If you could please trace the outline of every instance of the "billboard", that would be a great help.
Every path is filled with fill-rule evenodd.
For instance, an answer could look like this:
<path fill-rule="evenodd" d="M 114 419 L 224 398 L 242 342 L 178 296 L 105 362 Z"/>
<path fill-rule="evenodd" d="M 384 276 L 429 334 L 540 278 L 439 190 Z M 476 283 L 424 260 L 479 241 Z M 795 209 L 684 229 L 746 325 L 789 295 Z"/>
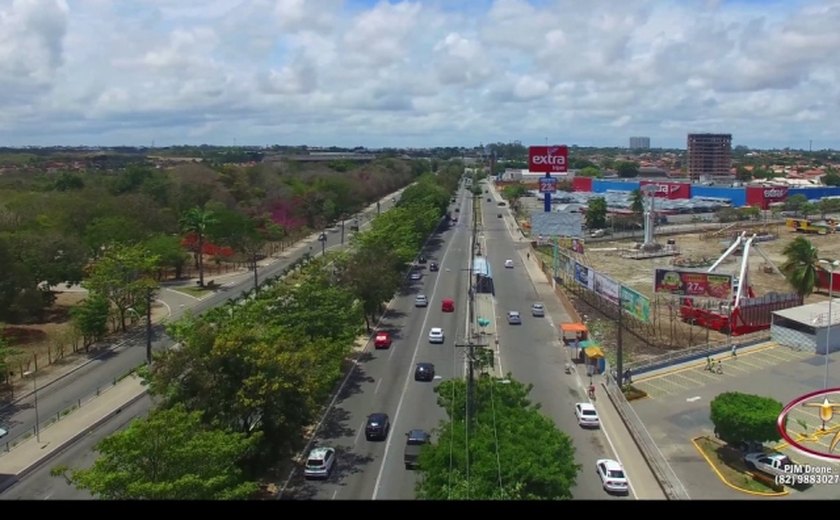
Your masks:
<path fill-rule="evenodd" d="M 756 206 L 762 209 L 769 209 L 770 204 L 786 201 L 788 194 L 788 187 L 782 187 L 750 186 L 746 188 L 746 204 L 752 206 Z"/>
<path fill-rule="evenodd" d="M 533 146 L 529 147 L 529 169 L 532 172 L 549 173 L 557 173 L 567 172 L 568 158 L 568 150 L 566 146 L 555 145 L 557 146 Z"/>
<path fill-rule="evenodd" d="M 593 192 L 593 177 L 574 177 L 572 180 L 572 190 L 575 192 Z"/>
<path fill-rule="evenodd" d="M 677 269 L 663 269 L 657 268 L 655 272 L 654 293 L 664 293 L 692 298 L 712 298 L 724 300 L 731 300 L 732 294 L 733 276 L 728 274 L 709 273 Z"/>
<path fill-rule="evenodd" d="M 649 323 L 651 314 L 650 302 L 649 298 L 634 290 L 624 286 L 620 287 L 623 311 L 631 315 L 642 322 Z"/>
<path fill-rule="evenodd" d="M 555 193 L 557 190 L 557 179 L 552 177 L 547 176 L 539 179 L 538 183 L 539 193 Z"/>
<path fill-rule="evenodd" d="M 574 275 L 575 281 L 582 285 L 590 290 L 594 290 L 594 286 L 593 279 L 594 271 L 591 270 L 586 266 L 578 262 L 575 262 L 575 270 Z"/>
<path fill-rule="evenodd" d="M 560 237 L 556 239 L 558 247 L 566 249 L 579 254 L 584 254 L 584 241 L 578 238 Z"/>
<path fill-rule="evenodd" d="M 691 183 L 668 182 L 646 181 L 641 181 L 639 184 L 641 190 L 646 186 L 654 186 L 654 196 L 657 197 L 671 199 L 691 199 Z"/>
<path fill-rule="evenodd" d="M 578 237 L 582 235 L 583 216 L 581 213 L 539 212 L 532 212 L 530 221 L 531 227 L 531 236 L 556 237 Z"/>
<path fill-rule="evenodd" d="M 597 272 L 593 272 L 593 282 L 594 292 L 605 298 L 616 305 L 619 300 L 620 286 L 617 282 Z"/>
<path fill-rule="evenodd" d="M 575 269 L 575 261 L 559 250 L 557 255 L 556 276 L 564 275 L 574 277 Z"/>

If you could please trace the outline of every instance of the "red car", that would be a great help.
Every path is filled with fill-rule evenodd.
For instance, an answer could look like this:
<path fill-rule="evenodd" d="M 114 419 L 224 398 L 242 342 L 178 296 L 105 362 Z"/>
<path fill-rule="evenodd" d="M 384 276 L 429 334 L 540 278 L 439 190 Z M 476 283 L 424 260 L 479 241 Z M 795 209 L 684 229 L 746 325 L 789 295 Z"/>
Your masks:
<path fill-rule="evenodd" d="M 376 349 L 382 348 L 386 349 L 390 347 L 392 343 L 391 337 L 389 333 L 384 331 L 380 331 L 376 333 L 374 340 L 374 345 Z"/>
<path fill-rule="evenodd" d="M 449 298 L 446 298 L 442 300 L 442 309 L 441 307 L 442 312 L 454 312 L 455 310 L 454 300 Z"/>

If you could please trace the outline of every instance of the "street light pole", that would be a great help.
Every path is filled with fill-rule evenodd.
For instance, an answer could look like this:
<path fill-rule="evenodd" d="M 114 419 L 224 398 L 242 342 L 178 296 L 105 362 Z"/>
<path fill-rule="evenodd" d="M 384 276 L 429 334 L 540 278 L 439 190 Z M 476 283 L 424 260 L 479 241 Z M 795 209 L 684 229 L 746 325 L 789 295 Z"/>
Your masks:
<path fill-rule="evenodd" d="M 828 388 L 829 366 L 830 339 L 831 335 L 831 330 L 833 318 L 832 312 L 833 290 L 834 269 L 840 264 L 840 261 L 836 260 L 832 261 L 826 260 L 819 260 L 819 263 L 828 265 L 830 278 L 829 283 L 828 323 L 826 332 L 825 359 L 824 390 Z"/>
<path fill-rule="evenodd" d="M 36 370 L 32 370 L 24 373 L 24 375 L 32 375 L 33 381 L 34 406 L 35 410 L 35 417 L 36 421 L 35 428 L 36 438 L 37 442 L 40 442 L 40 428 L 39 413 L 38 402 L 37 385 L 37 381 Z"/>

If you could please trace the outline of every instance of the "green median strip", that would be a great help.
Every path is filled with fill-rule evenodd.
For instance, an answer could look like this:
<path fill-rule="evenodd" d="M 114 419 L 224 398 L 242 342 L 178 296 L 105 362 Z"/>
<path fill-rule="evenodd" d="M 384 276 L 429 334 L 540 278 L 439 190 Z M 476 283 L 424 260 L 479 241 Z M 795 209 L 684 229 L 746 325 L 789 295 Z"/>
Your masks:
<path fill-rule="evenodd" d="M 755 477 L 744 464 L 742 453 L 735 448 L 708 437 L 699 437 L 692 440 L 695 446 L 722 482 L 729 487 L 746 494 L 764 496 L 786 496 L 789 492 L 783 488 L 778 490 L 764 483 L 761 477 Z"/>

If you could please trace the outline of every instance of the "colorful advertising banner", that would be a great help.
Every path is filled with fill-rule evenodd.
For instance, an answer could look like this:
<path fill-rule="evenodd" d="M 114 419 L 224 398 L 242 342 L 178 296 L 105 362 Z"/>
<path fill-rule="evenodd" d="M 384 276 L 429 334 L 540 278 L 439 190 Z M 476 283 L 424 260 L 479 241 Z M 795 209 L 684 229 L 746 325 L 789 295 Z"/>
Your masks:
<path fill-rule="evenodd" d="M 655 269 L 654 292 L 659 293 L 664 293 L 692 298 L 712 298 L 724 300 L 730 300 L 732 296 L 732 286 L 733 282 L 732 275 L 691 271 L 674 269 Z"/>
<path fill-rule="evenodd" d="M 611 279 L 597 272 L 593 272 L 593 282 L 594 292 L 605 298 L 616 305 L 619 300 L 620 285 Z"/>
<path fill-rule="evenodd" d="M 625 286 L 621 286 L 621 298 L 623 306 L 623 311 L 631 315 L 642 322 L 649 323 L 651 314 L 650 302 L 649 298 L 634 290 Z"/>
<path fill-rule="evenodd" d="M 656 197 L 671 199 L 691 199 L 691 183 L 666 182 L 646 181 L 640 181 L 640 188 L 649 185 L 654 187 L 653 195 Z"/>
<path fill-rule="evenodd" d="M 591 270 L 586 266 L 576 261 L 575 262 L 575 270 L 574 277 L 577 282 L 583 286 L 590 290 L 594 290 L 594 284 L 593 277 L 594 271 Z"/>
<path fill-rule="evenodd" d="M 584 241 L 581 239 L 564 237 L 560 237 L 556 239 L 559 247 L 565 249 L 570 250 L 576 253 L 580 254 L 584 254 Z"/>
<path fill-rule="evenodd" d="M 561 172 L 559 173 L 567 172 L 568 154 L 568 148 L 565 146 L 529 146 L 529 169 L 532 172 L 549 173 Z"/>

